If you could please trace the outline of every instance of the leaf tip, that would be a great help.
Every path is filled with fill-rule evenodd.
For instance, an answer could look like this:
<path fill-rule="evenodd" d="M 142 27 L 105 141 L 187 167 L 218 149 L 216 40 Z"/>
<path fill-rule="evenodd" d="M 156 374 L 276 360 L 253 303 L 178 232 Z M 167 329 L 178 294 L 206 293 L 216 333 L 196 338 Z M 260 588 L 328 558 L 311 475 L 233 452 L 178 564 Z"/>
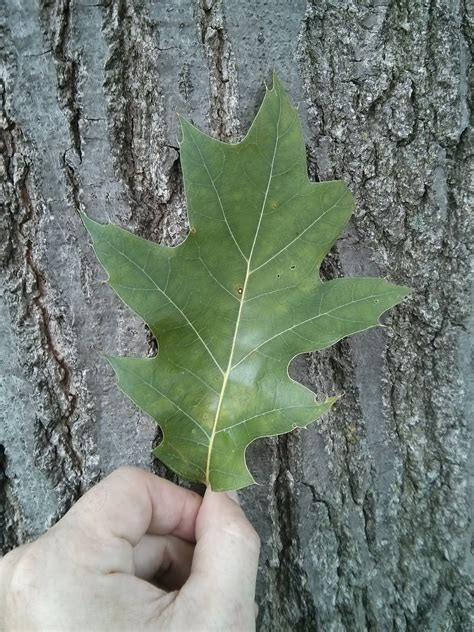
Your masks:
<path fill-rule="evenodd" d="M 272 89 L 273 89 L 278 92 L 282 89 L 283 89 L 283 85 L 275 69 L 273 69 L 272 72 Z"/>
<path fill-rule="evenodd" d="M 90 218 L 88 216 L 85 212 L 81 211 L 79 211 L 79 215 L 84 226 L 89 233 L 90 234 L 93 227 L 96 222 Z"/>
<path fill-rule="evenodd" d="M 107 228 L 107 226 L 111 226 L 112 224 L 109 218 L 108 224 L 103 224 L 94 220 L 87 215 L 83 212 L 80 212 L 80 216 L 84 226 L 85 227 L 93 242 L 94 242 L 100 233 L 100 232 Z"/>
<path fill-rule="evenodd" d="M 414 289 L 410 287 L 405 285 L 394 285 L 390 278 L 387 276 L 383 276 L 385 277 L 382 277 L 385 282 L 392 286 L 393 290 L 400 294 L 402 298 L 399 300 L 403 300 L 403 298 L 406 298 L 413 294 Z"/>
<path fill-rule="evenodd" d="M 408 286 L 400 286 L 400 290 L 404 293 L 404 298 L 410 298 L 414 291 L 413 288 L 412 288 Z"/>
<path fill-rule="evenodd" d="M 395 296 L 396 300 L 394 303 L 394 305 L 398 304 L 410 298 L 413 292 L 413 289 L 407 286 L 395 286 L 396 293 Z"/>
<path fill-rule="evenodd" d="M 177 137 L 178 147 L 181 147 L 184 141 L 185 133 L 185 120 L 183 116 L 178 113 L 176 113 L 177 119 L 178 117 L 179 128 Z"/>
<path fill-rule="evenodd" d="M 117 375 L 116 365 L 115 362 L 116 356 L 113 356 L 108 354 L 104 352 L 99 351 L 99 353 L 103 360 L 105 360 L 112 368 L 116 374 Z"/>

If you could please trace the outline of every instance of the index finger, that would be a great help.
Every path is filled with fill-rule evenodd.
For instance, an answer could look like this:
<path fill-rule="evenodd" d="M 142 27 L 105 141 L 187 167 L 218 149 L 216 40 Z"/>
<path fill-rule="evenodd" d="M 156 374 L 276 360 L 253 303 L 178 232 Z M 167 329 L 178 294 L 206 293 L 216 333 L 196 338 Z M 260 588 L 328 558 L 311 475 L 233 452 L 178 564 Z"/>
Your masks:
<path fill-rule="evenodd" d="M 134 547 L 145 533 L 157 535 L 166 535 L 171 534 L 191 542 L 195 541 L 195 522 L 202 500 L 198 494 L 178 486 L 147 471 L 132 467 L 121 467 L 85 494 L 64 517 L 63 521 L 72 521 L 73 526 L 80 527 L 97 536 L 106 538 L 111 536 L 125 539 Z"/>

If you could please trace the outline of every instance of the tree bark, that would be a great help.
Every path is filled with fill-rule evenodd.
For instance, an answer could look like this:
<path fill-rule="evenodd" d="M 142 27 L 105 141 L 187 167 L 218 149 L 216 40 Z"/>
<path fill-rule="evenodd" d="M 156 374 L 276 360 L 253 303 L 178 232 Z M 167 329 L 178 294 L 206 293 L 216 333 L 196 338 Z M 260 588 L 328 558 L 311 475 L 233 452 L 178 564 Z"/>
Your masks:
<path fill-rule="evenodd" d="M 360 334 L 316 355 L 300 356 L 292 367 L 293 375 L 321 394 L 344 394 L 331 414 L 308 429 L 253 444 L 248 453 L 249 466 L 260 484 L 242 492 L 243 503 L 263 540 L 258 589 L 260 630 L 457 630 L 470 630 L 468 473 L 470 432 L 465 411 L 473 399 L 468 383 L 469 315 L 469 171 L 472 154 L 468 73 L 472 31 L 465 4 L 459 0 L 314 0 L 310 1 L 178 0 L 172 2 L 51 0 L 8 2 L 3 90 L 4 211 L 0 217 L 2 282 L 1 308 L 0 482 L 3 552 L 38 535 L 56 521 L 85 490 L 120 464 L 136 464 L 173 477 L 151 458 L 150 449 L 159 440 L 155 424 L 120 393 L 100 353 L 153 355 L 156 343 L 143 325 L 100 280 L 103 276 L 78 215 L 80 209 L 99 221 L 111 220 L 144 237 L 169 245 L 179 243 L 186 235 L 186 215 L 179 161 L 177 111 L 222 140 L 235 141 L 246 131 L 275 68 L 300 108 L 306 134 L 310 176 L 316 180 L 345 179 L 356 196 L 354 220 L 323 265 L 323 276 L 381 275 L 414 288 L 413 297 L 388 315 L 385 327 Z"/>

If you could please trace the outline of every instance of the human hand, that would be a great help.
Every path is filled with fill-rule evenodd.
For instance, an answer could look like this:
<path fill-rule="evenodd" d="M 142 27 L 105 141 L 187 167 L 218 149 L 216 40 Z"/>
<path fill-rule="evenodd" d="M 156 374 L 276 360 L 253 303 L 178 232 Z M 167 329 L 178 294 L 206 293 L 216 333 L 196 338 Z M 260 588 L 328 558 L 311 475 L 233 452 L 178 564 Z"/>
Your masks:
<path fill-rule="evenodd" d="M 36 541 L 13 550 L 0 561 L 0 629 L 14 632 L 45 631 L 128 631 L 163 630 L 167 632 L 222 631 L 246 631 L 255 629 L 254 595 L 259 551 L 259 539 L 237 502 L 225 493 L 206 491 L 204 498 L 142 470 L 128 467 L 119 469 L 83 496 L 57 524 Z"/>

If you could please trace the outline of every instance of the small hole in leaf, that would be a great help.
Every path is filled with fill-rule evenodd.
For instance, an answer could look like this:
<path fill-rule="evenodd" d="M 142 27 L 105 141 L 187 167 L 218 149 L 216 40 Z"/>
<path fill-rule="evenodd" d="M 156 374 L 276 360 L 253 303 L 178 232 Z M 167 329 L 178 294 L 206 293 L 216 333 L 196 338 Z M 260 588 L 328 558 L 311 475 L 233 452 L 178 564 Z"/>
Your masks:
<path fill-rule="evenodd" d="M 240 294 L 240 296 L 243 292 L 243 288 L 241 287 L 240 286 L 237 290 L 238 294 Z"/>
<path fill-rule="evenodd" d="M 290 267 L 291 270 L 294 270 L 296 268 L 295 264 L 292 264 Z"/>
<path fill-rule="evenodd" d="M 276 278 L 280 278 L 280 274 L 278 272 L 276 275 Z"/>
<path fill-rule="evenodd" d="M 374 304 L 378 304 L 379 303 L 379 299 L 374 299 Z"/>

